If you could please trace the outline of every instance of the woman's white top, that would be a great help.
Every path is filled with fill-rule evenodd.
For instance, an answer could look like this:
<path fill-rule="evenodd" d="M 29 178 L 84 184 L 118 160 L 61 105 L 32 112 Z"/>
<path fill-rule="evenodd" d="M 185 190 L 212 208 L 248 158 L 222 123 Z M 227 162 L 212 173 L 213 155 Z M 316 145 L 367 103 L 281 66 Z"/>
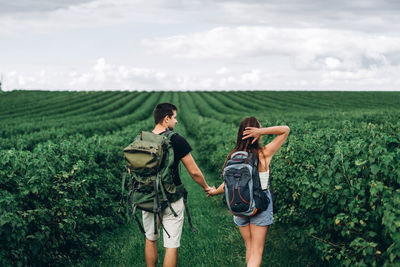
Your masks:
<path fill-rule="evenodd" d="M 269 185 L 269 176 L 270 172 L 268 168 L 268 171 L 264 172 L 259 172 L 259 176 L 262 190 L 265 190 L 269 188 L 268 183 Z"/>

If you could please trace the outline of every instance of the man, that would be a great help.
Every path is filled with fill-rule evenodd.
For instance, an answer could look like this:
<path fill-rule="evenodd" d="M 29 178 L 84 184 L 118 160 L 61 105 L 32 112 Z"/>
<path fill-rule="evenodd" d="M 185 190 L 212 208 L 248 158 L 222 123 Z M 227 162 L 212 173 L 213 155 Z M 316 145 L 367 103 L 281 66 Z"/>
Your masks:
<path fill-rule="evenodd" d="M 163 265 L 165 267 L 176 266 L 178 255 L 177 250 L 180 245 L 180 241 L 184 219 L 184 206 L 183 197 L 170 204 L 178 216 L 174 216 L 168 206 L 162 213 L 162 223 L 170 235 L 169 238 L 163 230 L 165 253 Z M 172 169 L 174 174 L 173 177 L 175 185 L 179 185 L 182 183 L 180 178 L 178 166 L 181 160 L 194 181 L 200 185 L 206 193 L 212 192 L 216 187 L 210 188 L 205 180 L 203 175 L 190 153 L 192 149 L 186 139 L 176 133 L 171 139 L 171 143 L 174 151 L 174 162 Z M 144 229 L 146 233 L 145 248 L 145 252 L 146 266 L 151 267 L 156 266 L 158 258 L 157 247 L 157 241 L 160 235 L 159 230 L 157 235 L 154 234 L 154 216 L 151 212 L 142 211 Z M 154 116 L 155 126 L 152 132 L 156 134 L 161 134 L 168 129 L 172 131 L 178 122 L 176 118 L 177 112 L 177 108 L 173 104 L 167 103 L 163 103 L 157 105 L 154 111 Z M 160 224 L 158 221 L 157 228 Z"/>

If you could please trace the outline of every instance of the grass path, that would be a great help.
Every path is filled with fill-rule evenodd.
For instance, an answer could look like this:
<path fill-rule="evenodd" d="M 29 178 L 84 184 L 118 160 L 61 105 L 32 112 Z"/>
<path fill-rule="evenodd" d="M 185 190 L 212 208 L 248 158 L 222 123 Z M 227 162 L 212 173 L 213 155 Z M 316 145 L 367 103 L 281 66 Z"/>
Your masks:
<path fill-rule="evenodd" d="M 189 193 L 189 206 L 193 223 L 198 232 L 192 234 L 185 215 L 185 220 L 179 253 L 178 266 L 185 267 L 189 266 L 196 267 L 227 266 L 231 267 L 240 266 L 245 266 L 245 247 L 239 231 L 233 222 L 232 216 L 222 202 L 221 197 L 207 198 L 202 190 L 191 178 L 184 167 L 181 167 L 181 174 L 183 182 Z M 145 266 L 144 255 L 143 251 L 145 238 L 138 228 L 137 223 L 133 219 L 131 223 L 113 231 L 105 233 L 99 238 L 104 246 L 100 257 L 81 262 L 79 266 Z M 298 246 L 286 236 L 285 226 L 275 224 L 270 227 L 263 257 L 263 266 L 318 266 L 314 263 L 315 255 Z M 162 266 L 162 261 L 164 254 L 161 238 L 158 243 L 159 259 L 158 266 Z M 196 159 L 196 143 L 188 137 L 188 139 L 193 148 L 193 154 Z M 181 128 L 177 130 L 185 136 L 185 130 Z M 208 178 L 208 173 L 202 173 Z"/>

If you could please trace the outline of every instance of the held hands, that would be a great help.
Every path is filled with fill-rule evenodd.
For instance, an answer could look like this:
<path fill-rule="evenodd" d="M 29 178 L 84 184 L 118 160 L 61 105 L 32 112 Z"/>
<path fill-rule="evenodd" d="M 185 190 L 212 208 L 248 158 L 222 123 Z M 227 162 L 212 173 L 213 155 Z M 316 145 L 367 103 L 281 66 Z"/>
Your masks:
<path fill-rule="evenodd" d="M 206 197 L 211 197 L 217 195 L 218 195 L 217 190 L 215 188 L 214 186 L 213 189 L 207 192 L 206 191 L 207 195 Z"/>
<path fill-rule="evenodd" d="M 244 132 L 243 130 L 243 136 L 242 140 L 247 139 L 251 137 L 253 137 L 254 138 L 252 142 L 252 144 L 256 142 L 262 136 L 261 132 L 261 128 L 251 127 L 246 127 Z"/>
<path fill-rule="evenodd" d="M 204 191 L 207 195 L 207 197 L 215 193 L 216 189 L 214 185 L 213 187 L 207 186 L 209 187 L 204 188 Z"/>
<path fill-rule="evenodd" d="M 216 190 L 214 186 L 213 189 L 215 190 L 211 190 L 207 192 L 205 193 L 207 193 L 207 197 L 218 195 L 224 193 L 224 187 L 225 183 L 222 183 Z"/>

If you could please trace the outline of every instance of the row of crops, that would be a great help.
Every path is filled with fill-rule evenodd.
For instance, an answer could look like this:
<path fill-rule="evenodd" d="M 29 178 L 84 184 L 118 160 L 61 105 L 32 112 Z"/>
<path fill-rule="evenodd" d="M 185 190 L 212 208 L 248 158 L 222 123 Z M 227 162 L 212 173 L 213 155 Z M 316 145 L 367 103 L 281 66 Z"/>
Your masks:
<path fill-rule="evenodd" d="M 117 213 L 119 207 L 121 178 L 125 172 L 121 151 L 133 138 L 140 129 L 152 128 L 152 111 L 158 102 L 178 103 L 178 121 L 183 124 L 189 137 L 196 141 L 200 166 L 213 174 L 213 183 L 218 184 L 222 164 L 236 137 L 238 125 L 244 116 L 255 115 L 264 126 L 284 124 L 291 127 L 290 137 L 271 163 L 276 199 L 274 208 L 277 223 L 288 224 L 289 232 L 301 243 L 312 243 L 322 260 L 333 265 L 388 266 L 400 260 L 400 237 L 397 230 L 400 226 L 400 172 L 398 168 L 400 155 L 399 119 L 400 93 L 322 92 L 109 92 L 32 92 L 16 91 L 0 94 L 0 241 L 0 265 L 71 265 L 82 256 L 96 254 L 100 248 L 95 238 L 103 231 L 125 223 L 123 216 Z M 272 137 L 264 137 L 266 143 Z"/>

